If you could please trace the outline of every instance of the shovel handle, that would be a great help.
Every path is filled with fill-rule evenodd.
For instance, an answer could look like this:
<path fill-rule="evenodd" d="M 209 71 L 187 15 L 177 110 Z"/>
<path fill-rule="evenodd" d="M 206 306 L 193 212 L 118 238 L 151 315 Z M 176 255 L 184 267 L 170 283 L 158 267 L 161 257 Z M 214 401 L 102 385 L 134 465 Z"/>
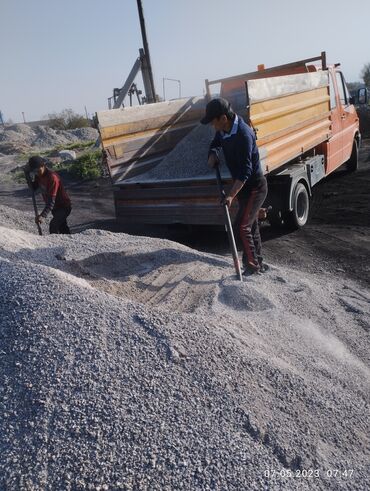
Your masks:
<path fill-rule="evenodd" d="M 36 219 L 38 216 L 38 212 L 35 194 L 34 190 L 32 186 L 32 181 L 28 172 L 24 171 L 25 177 L 28 185 L 31 191 L 31 193 L 35 217 Z M 42 236 L 42 231 L 41 227 L 39 223 L 36 223 L 38 230 L 39 235 Z"/>
<path fill-rule="evenodd" d="M 243 282 L 243 279 L 240 264 L 236 246 L 230 215 L 228 207 L 226 204 L 222 204 L 224 212 L 226 229 L 228 234 L 229 243 L 233 259 L 235 271 L 239 280 Z M 215 166 L 216 176 L 222 200 L 226 197 L 226 194 L 223 187 L 219 168 L 219 164 Z"/>

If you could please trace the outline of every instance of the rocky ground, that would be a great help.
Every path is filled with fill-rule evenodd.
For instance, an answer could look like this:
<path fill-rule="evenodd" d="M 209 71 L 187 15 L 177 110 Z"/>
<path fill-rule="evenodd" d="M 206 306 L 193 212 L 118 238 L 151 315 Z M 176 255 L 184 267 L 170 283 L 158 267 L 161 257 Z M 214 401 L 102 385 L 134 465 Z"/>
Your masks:
<path fill-rule="evenodd" d="M 272 270 L 242 283 L 235 281 L 225 234 L 217 230 L 144 228 L 123 232 L 115 222 L 112 198 L 108 182 L 66 182 L 75 205 L 71 220 L 74 236 L 36 236 L 28 190 L 10 179 L 0 179 L 0 328 L 1 332 L 0 355 L 0 489 L 67 489 L 126 490 L 135 489 L 362 490 L 370 488 L 368 422 L 369 388 L 369 332 L 370 294 L 366 285 L 369 278 L 369 216 L 370 144 L 365 140 L 361 155 L 361 168 L 357 174 L 337 173 L 318 186 L 311 224 L 300 232 L 276 234 L 266 225 L 263 230 L 265 256 Z M 0 161 L 4 174 L 13 166 L 5 156 Z"/>
<path fill-rule="evenodd" d="M 93 230 L 71 236 L 38 236 L 2 226 L 0 243 L 1 295 L 1 409 L 0 428 L 1 461 L 0 484 L 4 489 L 333 489 L 364 490 L 370 484 L 368 470 L 367 405 L 369 401 L 368 326 L 370 296 L 356 282 L 326 273 L 304 275 L 295 268 L 274 266 L 269 274 L 240 283 L 235 280 L 228 260 L 217 255 L 198 252 L 173 242 Z"/>
<path fill-rule="evenodd" d="M 53 148 L 59 145 L 67 145 L 73 143 L 84 141 L 89 141 L 96 140 L 98 136 L 98 132 L 93 128 L 89 127 L 70 130 L 57 130 L 44 126 L 40 126 L 32 127 L 23 123 L 5 127 L 6 129 L 0 128 L 0 154 L 10 155 L 18 153 L 35 152 Z"/>

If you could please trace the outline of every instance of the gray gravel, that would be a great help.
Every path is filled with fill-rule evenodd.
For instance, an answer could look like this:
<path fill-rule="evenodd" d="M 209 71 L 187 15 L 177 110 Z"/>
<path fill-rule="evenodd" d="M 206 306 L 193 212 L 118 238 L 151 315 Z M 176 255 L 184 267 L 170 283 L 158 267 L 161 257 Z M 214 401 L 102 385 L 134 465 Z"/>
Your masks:
<path fill-rule="evenodd" d="M 23 490 L 89 489 L 94 490 L 225 490 L 364 490 L 370 487 L 368 441 L 369 365 L 368 323 L 370 295 L 355 283 L 328 274 L 304 275 L 293 269 L 272 267 L 270 274 L 251 278 L 242 284 L 234 280 L 230 260 L 214 255 L 201 253 L 169 241 L 93 230 L 71 236 L 39 236 L 0 226 L 0 340 L 0 489 Z M 321 477 L 301 477 L 303 470 L 317 469 Z M 329 477 L 337 469 L 346 474 Z"/>
<path fill-rule="evenodd" d="M 158 165 L 149 171 L 133 178 L 125 180 L 125 182 L 143 182 L 149 180 L 165 180 L 187 178 L 195 178 L 201 176 L 213 178 L 215 175 L 213 170 L 208 167 L 208 152 L 210 144 L 214 136 L 214 131 L 210 125 L 206 125 L 198 124 L 187 136 L 182 139 L 170 153 L 168 153 Z M 230 175 L 222 156 L 222 160 L 220 169 L 225 177 Z"/>
<path fill-rule="evenodd" d="M 0 204 L 0 226 L 9 228 L 17 230 L 17 229 L 26 231 L 30 233 L 37 233 L 37 228 L 34 219 L 35 215 L 31 212 L 26 212 L 20 211 Z M 6 229 L 2 229 L 4 234 Z M 41 212 L 41 206 L 40 209 Z"/>
<path fill-rule="evenodd" d="M 2 132 L 0 132 L 0 152 L 7 154 L 26 152 L 30 150 L 34 151 L 38 149 L 43 150 L 52 148 L 58 145 L 64 145 L 80 141 L 88 141 L 96 140 L 98 136 L 97 130 L 93 128 L 83 128 L 71 130 L 57 130 L 44 126 L 31 127 L 26 124 L 16 124 L 7 128 Z"/>

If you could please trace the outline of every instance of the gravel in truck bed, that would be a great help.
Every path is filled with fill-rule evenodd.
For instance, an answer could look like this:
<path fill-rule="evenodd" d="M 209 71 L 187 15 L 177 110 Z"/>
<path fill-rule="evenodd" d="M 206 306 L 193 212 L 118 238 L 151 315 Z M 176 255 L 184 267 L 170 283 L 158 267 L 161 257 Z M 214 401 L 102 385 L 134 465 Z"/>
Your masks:
<path fill-rule="evenodd" d="M 155 180 L 172 180 L 185 178 L 208 177 L 212 178 L 216 175 L 213 170 L 208 167 L 208 153 L 210 144 L 214 136 L 214 131 L 210 125 L 205 125 L 199 124 L 187 135 L 181 140 L 171 152 L 167 154 L 157 166 L 147 172 L 124 181 L 129 183 L 140 182 Z M 222 175 L 226 177 L 230 175 L 222 156 L 221 168 Z"/>

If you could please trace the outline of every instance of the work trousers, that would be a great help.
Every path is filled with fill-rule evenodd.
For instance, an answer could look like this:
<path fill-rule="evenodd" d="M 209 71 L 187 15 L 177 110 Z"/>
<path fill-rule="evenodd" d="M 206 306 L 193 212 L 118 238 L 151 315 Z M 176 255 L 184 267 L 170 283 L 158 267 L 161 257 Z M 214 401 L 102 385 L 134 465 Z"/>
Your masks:
<path fill-rule="evenodd" d="M 65 208 L 54 208 L 52 211 L 53 218 L 50 222 L 49 228 L 50 234 L 69 234 L 71 233 L 67 223 L 67 218 L 71 212 L 71 207 L 67 207 Z"/>
<path fill-rule="evenodd" d="M 243 266 L 250 271 L 258 271 L 262 263 L 262 253 L 261 240 L 258 221 L 258 213 L 267 195 L 267 182 L 265 177 L 262 176 L 257 179 L 245 189 L 243 189 L 238 197 L 239 208 L 235 223 L 235 230 L 240 238 L 243 251 Z"/>

